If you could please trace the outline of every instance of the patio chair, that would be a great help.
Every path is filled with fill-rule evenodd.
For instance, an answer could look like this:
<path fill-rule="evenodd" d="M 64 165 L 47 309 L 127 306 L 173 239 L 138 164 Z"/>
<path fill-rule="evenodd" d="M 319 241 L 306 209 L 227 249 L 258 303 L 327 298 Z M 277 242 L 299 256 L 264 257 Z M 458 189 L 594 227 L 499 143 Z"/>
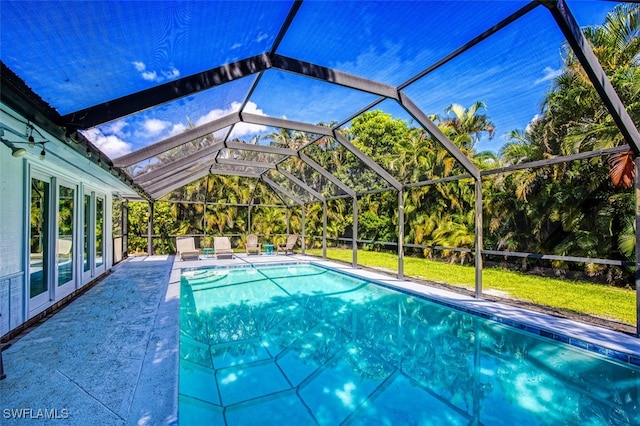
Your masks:
<path fill-rule="evenodd" d="M 59 264 L 69 262 L 71 261 L 71 257 L 72 241 L 63 239 L 57 239 L 58 261 Z"/>
<path fill-rule="evenodd" d="M 230 239 L 227 237 L 214 237 L 214 254 L 216 257 L 216 259 L 224 259 L 222 258 L 231 259 L 234 257 L 234 253 L 231 247 Z"/>
<path fill-rule="evenodd" d="M 298 239 L 298 235 L 296 234 L 292 234 L 287 237 L 286 245 L 282 245 L 278 244 L 276 250 L 276 254 L 277 254 L 282 251 L 286 255 L 290 252 L 292 255 L 294 252 L 293 250 L 296 244 Z"/>
<path fill-rule="evenodd" d="M 252 253 L 259 254 L 260 254 L 261 249 L 261 245 L 258 241 L 258 236 L 254 234 L 248 234 L 246 237 L 246 254 L 248 255 Z"/>
<path fill-rule="evenodd" d="M 185 236 L 181 237 L 176 237 L 176 248 L 178 256 L 182 260 L 189 260 L 187 259 L 198 260 L 200 252 L 195 248 L 195 239 L 192 237 L 188 237 Z"/>

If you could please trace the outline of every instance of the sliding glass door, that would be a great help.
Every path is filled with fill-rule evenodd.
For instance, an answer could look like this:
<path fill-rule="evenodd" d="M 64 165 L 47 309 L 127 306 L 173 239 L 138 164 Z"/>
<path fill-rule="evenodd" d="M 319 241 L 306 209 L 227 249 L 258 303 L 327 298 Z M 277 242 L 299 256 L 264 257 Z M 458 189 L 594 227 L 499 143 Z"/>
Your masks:
<path fill-rule="evenodd" d="M 51 180 L 44 177 L 32 177 L 30 184 L 30 222 L 29 245 L 29 279 L 30 287 L 29 296 L 30 300 L 29 309 L 33 310 L 46 303 L 50 300 L 50 285 L 52 274 L 50 269 L 51 251 L 50 233 L 51 223 Z"/>
<path fill-rule="evenodd" d="M 82 268 L 83 278 L 83 282 L 92 276 L 91 272 L 92 270 L 92 258 L 93 260 L 92 249 L 93 245 L 91 244 L 93 232 L 93 228 L 91 219 L 92 217 L 92 194 L 85 192 L 83 198 L 83 263 Z"/>
<path fill-rule="evenodd" d="M 83 283 L 88 282 L 91 278 L 106 272 L 104 256 L 105 250 L 104 228 L 105 224 L 105 205 L 106 196 L 97 194 L 86 187 L 83 196 L 83 216 L 82 220 L 83 236 L 83 260 L 82 269 Z"/>
<path fill-rule="evenodd" d="M 105 272 L 107 263 L 106 222 L 110 220 L 107 209 L 108 199 L 106 195 L 59 177 L 53 176 L 35 167 L 30 167 L 30 193 L 28 216 L 29 224 L 29 316 L 34 315 Z"/>
<path fill-rule="evenodd" d="M 95 267 L 97 272 L 104 272 L 104 256 L 105 252 L 104 241 L 105 209 L 105 198 L 100 196 L 96 196 L 95 211 L 95 249 L 96 253 L 95 260 Z"/>
<path fill-rule="evenodd" d="M 71 185 L 59 184 L 58 189 L 57 234 L 56 245 L 57 285 L 59 289 L 56 293 L 56 299 L 70 292 L 75 288 L 74 279 L 74 248 L 76 205 L 75 199 L 76 191 Z"/>
<path fill-rule="evenodd" d="M 76 287 L 76 279 L 77 267 L 75 263 L 77 230 L 77 186 L 71 183 L 32 169 L 30 173 L 29 222 L 29 314 L 33 315 L 72 292 Z"/>

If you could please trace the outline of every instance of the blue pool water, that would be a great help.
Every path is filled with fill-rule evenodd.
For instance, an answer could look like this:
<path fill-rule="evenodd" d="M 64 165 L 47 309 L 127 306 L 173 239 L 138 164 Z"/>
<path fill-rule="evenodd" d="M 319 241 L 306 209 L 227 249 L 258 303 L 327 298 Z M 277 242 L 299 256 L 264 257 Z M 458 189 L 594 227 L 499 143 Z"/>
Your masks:
<path fill-rule="evenodd" d="M 222 425 L 336 425 L 343 424 L 366 425 L 623 425 L 640 424 L 640 368 L 434 303 L 313 265 L 299 264 L 291 266 L 196 270 L 183 273 L 181 284 L 179 419 L 181 425 L 217 424 Z"/>

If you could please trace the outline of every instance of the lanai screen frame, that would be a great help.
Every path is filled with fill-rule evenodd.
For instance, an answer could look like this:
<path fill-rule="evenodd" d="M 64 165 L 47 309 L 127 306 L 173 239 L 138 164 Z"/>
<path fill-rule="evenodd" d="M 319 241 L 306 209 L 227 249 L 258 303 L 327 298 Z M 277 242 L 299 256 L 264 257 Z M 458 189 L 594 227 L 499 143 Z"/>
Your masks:
<path fill-rule="evenodd" d="M 33 121 L 53 130 L 50 122 L 61 123 L 67 130 L 61 140 L 73 139 L 83 150 L 96 148 L 76 130 L 82 130 L 254 74 L 258 74 L 238 111 L 201 126 L 114 160 L 102 162 L 150 202 L 150 210 L 153 202 L 177 188 L 212 173 L 241 175 L 262 180 L 275 191 L 282 193 L 304 209 L 304 202 L 269 180 L 264 171 L 259 173 L 224 172 L 204 163 L 195 171 L 187 171 L 188 157 L 165 165 L 155 175 L 164 179 L 165 183 L 149 183 L 149 175 L 132 178 L 124 173 L 124 168 L 177 146 L 239 123 L 251 123 L 321 134 L 335 139 L 378 175 L 390 184 L 389 190 L 398 192 L 398 277 L 404 277 L 404 191 L 409 188 L 448 180 L 472 178 L 475 186 L 475 297 L 482 296 L 482 255 L 495 253 L 527 256 L 531 254 L 487 251 L 483 250 L 482 219 L 482 177 L 498 173 L 507 173 L 518 169 L 538 167 L 631 149 L 635 155 L 636 179 L 635 183 L 636 203 L 636 331 L 640 335 L 640 254 L 637 249 L 640 244 L 640 134 L 601 66 L 564 0 L 533 1 L 442 58 L 405 82 L 396 87 L 318 65 L 279 55 L 277 49 L 303 2 L 295 0 L 270 51 L 91 107 L 60 116 L 52 108 L 43 108 Z M 624 147 L 551 159 L 540 162 L 481 172 L 438 128 L 408 96 L 404 89 L 495 33 L 516 21 L 539 6 L 547 8 L 575 54 L 627 143 Z M 407 184 L 401 183 L 347 140 L 340 132 L 338 128 L 387 99 L 395 101 L 445 148 L 467 172 L 461 176 Z M 263 73 L 271 68 L 377 95 L 378 99 L 332 128 L 256 115 L 243 112 Z M 280 153 L 299 158 L 342 189 L 353 201 L 353 265 L 357 267 L 357 199 L 360 194 L 338 180 L 302 152 L 305 146 L 295 150 L 281 149 Z M 311 188 L 302 186 L 316 200 L 323 203 L 324 216 L 323 237 L 323 256 L 326 257 L 326 204 L 328 199 Z M 227 141 L 230 131 L 222 142 L 206 149 L 212 153 L 224 148 L 249 149 L 243 144 Z M 30 108 L 24 100 L 18 100 L 3 89 L 2 100 L 23 110 Z M 602 263 L 617 262 L 604 259 L 589 259 L 560 256 L 543 256 L 543 258 Z M 279 148 L 254 146 L 250 148 L 272 153 Z M 17 87 L 17 92 L 29 92 L 27 87 Z M 285 175 L 288 179 L 300 186 L 293 176 Z M 8 84 L 3 72 L 3 88 Z M 202 152 L 192 154 L 202 156 Z"/>

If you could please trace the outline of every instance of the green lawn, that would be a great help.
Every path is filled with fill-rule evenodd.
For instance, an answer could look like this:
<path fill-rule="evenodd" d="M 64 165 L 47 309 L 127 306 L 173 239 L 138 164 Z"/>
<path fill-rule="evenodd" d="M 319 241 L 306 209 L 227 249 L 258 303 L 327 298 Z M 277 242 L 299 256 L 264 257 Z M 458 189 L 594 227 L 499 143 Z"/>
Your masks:
<path fill-rule="evenodd" d="M 497 268 L 483 268 L 483 291 L 490 293 L 494 291 L 503 296 L 561 310 L 604 318 L 635 326 L 636 320 L 636 296 L 634 290 L 625 289 L 581 281 L 575 281 L 534 276 Z M 465 266 L 410 257 L 405 257 L 404 266 L 404 277 L 411 277 L 453 285 L 473 290 L 475 286 L 475 270 L 473 265 Z M 393 254 L 358 250 L 358 265 L 385 269 L 397 273 L 397 257 Z M 327 249 L 327 258 L 348 262 L 352 262 L 352 249 Z M 308 249 L 307 254 L 321 256 L 323 252 L 319 249 Z"/>

